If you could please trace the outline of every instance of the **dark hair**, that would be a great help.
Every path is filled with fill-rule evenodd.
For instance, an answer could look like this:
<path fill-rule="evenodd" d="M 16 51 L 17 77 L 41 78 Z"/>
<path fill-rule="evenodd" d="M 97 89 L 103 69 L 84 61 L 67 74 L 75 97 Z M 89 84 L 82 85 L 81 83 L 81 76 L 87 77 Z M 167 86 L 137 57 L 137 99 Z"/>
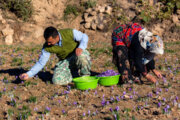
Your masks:
<path fill-rule="evenodd" d="M 47 27 L 44 32 L 44 37 L 46 41 L 49 37 L 53 36 L 51 37 L 54 38 L 58 35 L 58 33 L 57 29 L 51 26 L 49 27 Z"/>

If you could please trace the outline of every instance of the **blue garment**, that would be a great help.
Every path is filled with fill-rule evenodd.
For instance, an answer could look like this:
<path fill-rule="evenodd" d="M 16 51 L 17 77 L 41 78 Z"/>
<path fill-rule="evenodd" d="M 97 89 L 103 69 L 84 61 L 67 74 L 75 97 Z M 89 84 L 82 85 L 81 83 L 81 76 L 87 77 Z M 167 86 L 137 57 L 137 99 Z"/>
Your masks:
<path fill-rule="evenodd" d="M 42 49 L 42 51 L 38 62 L 36 62 L 36 63 L 27 73 L 29 77 L 32 77 L 38 73 L 46 64 L 50 57 L 50 53 L 46 51 L 44 50 L 46 49 Z M 86 34 L 74 29 L 73 30 L 73 36 L 75 41 L 79 41 L 80 43 L 78 47 L 79 48 L 83 49 L 84 51 L 87 47 L 88 40 L 88 36 Z M 62 38 L 60 34 L 59 32 L 59 36 L 60 38 L 59 43 L 56 43 L 60 46 L 62 45 L 61 40 L 62 42 Z"/>

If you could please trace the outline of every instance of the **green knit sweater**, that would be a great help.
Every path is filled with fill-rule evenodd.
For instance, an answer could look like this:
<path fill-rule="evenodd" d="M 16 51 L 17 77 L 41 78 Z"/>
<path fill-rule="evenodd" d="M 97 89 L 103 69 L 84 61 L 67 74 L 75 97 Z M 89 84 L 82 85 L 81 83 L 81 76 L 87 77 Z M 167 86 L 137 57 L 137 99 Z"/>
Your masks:
<path fill-rule="evenodd" d="M 61 40 L 62 46 L 57 45 L 49 46 L 48 46 L 46 42 L 44 45 L 44 49 L 49 52 L 51 53 L 55 53 L 59 59 L 59 60 L 63 60 L 65 59 L 73 53 L 76 48 L 77 48 L 78 44 L 75 40 L 74 42 L 73 36 L 73 32 L 72 29 L 60 29 L 59 32 L 62 38 L 62 42 Z"/>

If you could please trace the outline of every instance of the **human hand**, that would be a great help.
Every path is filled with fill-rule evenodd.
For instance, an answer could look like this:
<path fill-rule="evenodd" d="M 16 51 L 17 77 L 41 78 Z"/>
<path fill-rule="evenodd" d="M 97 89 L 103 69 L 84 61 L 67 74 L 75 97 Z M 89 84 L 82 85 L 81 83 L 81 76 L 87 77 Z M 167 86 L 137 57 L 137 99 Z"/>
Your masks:
<path fill-rule="evenodd" d="M 27 80 L 29 77 L 27 73 L 24 73 L 22 74 L 18 77 L 22 80 Z"/>
<path fill-rule="evenodd" d="M 156 83 L 157 80 L 151 75 L 149 74 L 148 73 L 145 77 L 146 79 L 154 83 Z"/>
<path fill-rule="evenodd" d="M 80 48 L 76 48 L 76 50 L 75 51 L 77 56 L 80 56 L 81 55 L 83 50 Z"/>
<path fill-rule="evenodd" d="M 159 78 L 162 78 L 163 77 L 161 73 L 158 71 L 154 69 L 154 70 L 151 71 Z"/>

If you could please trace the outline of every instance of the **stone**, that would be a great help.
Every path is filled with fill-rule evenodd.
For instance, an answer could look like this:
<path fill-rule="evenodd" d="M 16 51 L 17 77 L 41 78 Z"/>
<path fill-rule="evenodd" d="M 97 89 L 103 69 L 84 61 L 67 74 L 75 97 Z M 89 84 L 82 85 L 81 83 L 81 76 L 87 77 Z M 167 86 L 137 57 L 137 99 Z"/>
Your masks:
<path fill-rule="evenodd" d="M 92 12 L 92 8 L 89 8 L 85 11 L 88 13 Z"/>
<path fill-rule="evenodd" d="M 101 20 L 101 22 L 104 18 L 104 14 L 100 13 L 98 16 L 99 20 Z"/>
<path fill-rule="evenodd" d="M 14 34 L 14 30 L 9 27 L 9 25 L 6 25 L 6 28 L 2 30 L 3 35 L 5 36 L 9 35 L 13 35 Z"/>
<path fill-rule="evenodd" d="M 101 13 L 105 12 L 105 7 L 100 6 L 98 11 Z"/>
<path fill-rule="evenodd" d="M 89 13 L 84 13 L 84 19 L 88 18 Z"/>
<path fill-rule="evenodd" d="M 87 17 L 85 20 L 85 22 L 89 23 L 89 22 L 93 21 L 93 17 Z"/>
<path fill-rule="evenodd" d="M 98 20 L 98 19 L 95 19 L 94 21 L 97 25 L 99 21 Z"/>
<path fill-rule="evenodd" d="M 105 9 L 105 13 L 109 14 L 110 16 L 112 12 L 112 7 L 108 6 L 106 6 Z"/>
<path fill-rule="evenodd" d="M 107 20 L 103 20 L 103 23 L 106 24 L 107 22 Z"/>
<path fill-rule="evenodd" d="M 103 24 L 99 24 L 98 26 L 97 24 L 97 28 L 100 30 L 103 30 L 104 29 L 104 25 Z"/>
<path fill-rule="evenodd" d="M 179 22 L 178 17 L 177 15 L 173 15 L 172 18 L 172 19 L 174 23 L 178 23 Z"/>
<path fill-rule="evenodd" d="M 91 13 L 90 11 L 90 15 L 94 16 L 98 13 L 96 11 L 92 11 Z"/>
<path fill-rule="evenodd" d="M 91 27 L 93 30 L 96 30 L 97 26 L 97 24 L 93 23 L 92 22 Z"/>
<path fill-rule="evenodd" d="M 13 35 L 7 35 L 5 38 L 5 42 L 7 45 L 11 45 L 13 42 Z"/>
<path fill-rule="evenodd" d="M 91 27 L 91 23 L 89 22 L 90 23 L 85 23 L 84 27 L 87 29 L 89 29 Z"/>
<path fill-rule="evenodd" d="M 129 95 L 124 95 L 125 99 L 129 99 L 130 98 Z"/>

